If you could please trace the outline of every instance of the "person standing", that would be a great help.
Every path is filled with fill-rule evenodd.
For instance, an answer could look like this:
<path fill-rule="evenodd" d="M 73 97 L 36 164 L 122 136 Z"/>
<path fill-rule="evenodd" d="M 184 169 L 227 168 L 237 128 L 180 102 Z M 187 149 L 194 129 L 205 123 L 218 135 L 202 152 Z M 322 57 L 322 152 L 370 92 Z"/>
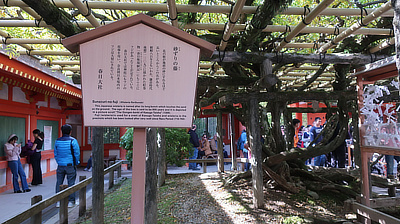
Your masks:
<path fill-rule="evenodd" d="M 68 187 L 72 187 L 75 183 L 77 170 L 77 165 L 79 165 L 80 151 L 79 145 L 76 139 L 70 136 L 72 129 L 71 125 L 66 124 L 61 127 L 62 137 L 58 138 L 55 142 L 54 151 L 54 156 L 58 165 L 57 172 L 56 193 L 60 191 L 60 185 L 62 185 L 66 175 L 67 177 Z M 75 193 L 72 193 L 67 200 L 69 200 L 68 207 L 73 207 L 75 204 Z"/>
<path fill-rule="evenodd" d="M 21 144 L 17 144 L 18 136 L 17 138 L 16 134 L 11 134 L 8 139 L 4 146 L 4 149 L 9 168 L 11 169 L 12 175 L 14 193 L 30 192 L 31 190 L 28 185 L 25 173 L 22 166 L 20 159 L 21 148 Z M 21 180 L 22 190 L 23 191 L 21 191 L 18 180 L 18 176 L 19 176 Z"/>
<path fill-rule="evenodd" d="M 298 119 L 293 119 L 292 122 L 293 127 L 295 131 L 293 145 L 294 148 L 300 147 L 298 146 L 299 142 L 299 136 L 300 120 Z"/>
<path fill-rule="evenodd" d="M 249 158 L 248 153 L 249 152 L 245 145 L 247 142 L 247 136 L 246 129 L 243 129 L 241 134 L 238 140 L 238 149 L 243 152 L 243 157 L 248 159 Z M 250 168 L 250 163 L 245 163 L 245 171 L 248 171 Z"/>
<path fill-rule="evenodd" d="M 43 145 L 44 133 L 39 130 L 40 129 L 36 129 L 32 131 L 35 138 L 33 145 L 31 150 L 34 151 L 34 152 L 30 158 L 30 161 L 32 165 L 33 172 L 33 176 L 32 180 L 31 185 L 37 185 L 42 184 L 42 180 L 41 161 L 41 153 Z"/>
<path fill-rule="evenodd" d="M 188 159 L 197 159 L 198 153 L 199 141 L 198 137 L 196 133 L 196 130 L 197 126 L 193 124 L 192 129 L 190 129 L 188 133 L 190 136 L 189 142 L 193 145 L 192 149 L 193 151 L 193 155 Z M 197 167 L 196 163 L 189 163 L 189 169 L 196 170 L 200 170 Z"/>
<path fill-rule="evenodd" d="M 320 117 L 316 117 L 314 122 L 314 126 L 311 128 L 310 133 L 310 139 L 312 143 L 315 139 L 315 141 L 313 145 L 315 145 L 322 141 L 323 136 L 321 135 L 318 137 L 322 130 L 322 128 L 321 124 L 322 120 Z M 323 155 L 317 156 L 316 156 L 314 160 L 315 166 L 324 166 L 326 161 L 326 156 L 324 153 Z"/>

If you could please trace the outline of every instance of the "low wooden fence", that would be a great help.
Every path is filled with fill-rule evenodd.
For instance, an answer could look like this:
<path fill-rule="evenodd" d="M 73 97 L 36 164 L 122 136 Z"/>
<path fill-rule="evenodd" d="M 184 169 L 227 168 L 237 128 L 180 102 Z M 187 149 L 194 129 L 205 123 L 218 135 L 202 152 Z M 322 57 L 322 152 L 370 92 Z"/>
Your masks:
<path fill-rule="evenodd" d="M 60 201 L 59 217 L 60 215 L 59 223 L 63 224 L 68 222 L 68 196 L 73 193 L 79 191 L 79 216 L 83 216 L 86 211 L 86 188 L 92 181 L 92 177 L 87 178 L 84 176 L 80 176 L 79 179 L 80 182 L 70 187 L 66 185 L 61 185 L 60 192 L 49 198 L 41 202 L 41 195 L 35 196 L 32 199 L 32 207 L 20 213 L 15 216 L 4 222 L 4 224 L 11 224 L 20 223 L 24 221 L 29 218 L 31 218 L 31 223 L 37 224 L 42 223 L 42 211 L 46 208 Z M 117 178 L 121 177 L 121 166 L 124 161 L 119 161 L 104 170 L 104 175 L 109 174 L 109 182 L 108 189 L 112 188 L 114 184 L 114 171 L 117 170 Z"/>
<path fill-rule="evenodd" d="M 357 202 L 353 199 L 350 199 L 345 201 L 344 207 L 346 211 L 352 211 L 357 214 L 357 216 L 361 219 L 362 223 L 371 223 L 371 221 L 376 221 L 377 223 L 394 224 L 398 224 L 400 223 L 400 219 L 394 217 L 379 211 L 375 209 L 359 203 Z M 391 199 L 392 198 L 387 198 L 389 199 L 383 199 L 383 201 L 379 204 L 386 204 L 386 206 L 390 206 L 390 204 L 384 203 Z"/>

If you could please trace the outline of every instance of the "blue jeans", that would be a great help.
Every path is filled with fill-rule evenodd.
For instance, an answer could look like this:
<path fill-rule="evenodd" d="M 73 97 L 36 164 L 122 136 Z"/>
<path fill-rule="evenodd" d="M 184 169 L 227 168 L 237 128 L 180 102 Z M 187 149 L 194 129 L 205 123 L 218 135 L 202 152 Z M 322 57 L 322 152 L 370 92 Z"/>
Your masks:
<path fill-rule="evenodd" d="M 67 176 L 68 187 L 70 187 L 74 185 L 75 184 L 76 176 L 76 167 L 74 166 L 58 166 L 57 169 L 57 174 L 56 193 L 60 191 L 60 185 L 62 185 L 64 181 L 65 175 Z M 71 193 L 73 194 L 69 195 L 69 199 L 67 199 L 71 202 L 75 202 L 75 193 Z"/>
<path fill-rule="evenodd" d="M 245 171 L 248 171 L 250 168 L 250 163 L 245 163 Z M 247 158 L 248 160 L 248 152 L 245 152 L 243 151 L 244 158 Z"/>
<path fill-rule="evenodd" d="M 325 166 L 326 159 L 326 155 L 319 155 L 321 156 L 316 156 L 314 159 L 314 165 L 317 166 Z"/>
<path fill-rule="evenodd" d="M 8 160 L 8 165 L 11 170 L 13 177 L 12 176 L 13 182 L 13 184 L 14 192 L 19 191 L 20 191 L 20 189 L 18 179 L 18 174 L 21 179 L 21 180 L 22 189 L 25 190 L 29 189 L 29 188 L 24 170 L 20 161 L 20 159 L 17 160 L 9 161 Z"/>
<path fill-rule="evenodd" d="M 385 156 L 385 160 L 387 164 L 387 175 L 394 175 L 393 168 L 394 170 L 394 158 L 398 163 L 400 160 L 400 156 L 386 155 Z"/>
<path fill-rule="evenodd" d="M 193 155 L 188 159 L 197 159 L 198 155 L 198 149 L 197 147 L 193 147 Z M 197 167 L 196 163 L 189 163 L 189 169 L 193 169 Z"/>
<path fill-rule="evenodd" d="M 92 158 L 91 156 L 88 160 L 86 168 L 89 169 L 92 167 Z"/>

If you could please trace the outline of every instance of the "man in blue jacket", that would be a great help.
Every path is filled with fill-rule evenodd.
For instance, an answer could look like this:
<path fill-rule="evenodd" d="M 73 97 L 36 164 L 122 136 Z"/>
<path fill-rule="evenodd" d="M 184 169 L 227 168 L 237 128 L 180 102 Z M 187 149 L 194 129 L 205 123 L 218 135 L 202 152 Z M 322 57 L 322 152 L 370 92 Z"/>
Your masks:
<path fill-rule="evenodd" d="M 57 170 L 57 174 L 56 193 L 60 191 L 60 185 L 62 185 L 64 181 L 65 175 L 67 176 L 68 187 L 75 185 L 76 176 L 77 172 L 76 171 L 76 166 L 79 165 L 80 151 L 79 145 L 76 139 L 70 136 L 72 129 L 71 125 L 66 124 L 61 127 L 62 137 L 58 138 L 55 143 L 54 149 L 54 153 L 55 159 L 58 165 Z M 68 207 L 73 207 L 75 204 L 75 193 L 72 193 L 69 197 Z"/>

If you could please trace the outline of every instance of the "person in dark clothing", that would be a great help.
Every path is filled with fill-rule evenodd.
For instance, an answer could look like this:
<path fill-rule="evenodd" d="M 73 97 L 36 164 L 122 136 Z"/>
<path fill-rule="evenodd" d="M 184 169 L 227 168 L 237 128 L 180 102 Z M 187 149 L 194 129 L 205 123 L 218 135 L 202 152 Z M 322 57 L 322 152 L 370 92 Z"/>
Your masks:
<path fill-rule="evenodd" d="M 346 158 L 346 149 L 347 149 L 346 145 L 346 141 L 344 140 L 333 152 L 332 150 L 332 155 L 334 159 L 334 164 L 331 165 L 334 167 L 338 166 L 338 168 L 345 168 Z M 341 125 L 337 124 L 336 128 L 332 137 L 329 141 L 333 141 L 335 137 L 339 135 L 340 127 L 340 126 Z"/>
<path fill-rule="evenodd" d="M 322 128 L 321 123 L 322 119 L 320 117 L 316 117 L 314 122 L 314 126 L 311 128 L 310 133 L 310 138 L 311 142 L 313 142 L 315 138 L 316 139 L 314 143 L 314 145 L 322 141 L 323 136 L 321 134 L 318 138 L 318 136 L 321 132 L 323 127 Z M 324 165 L 326 161 L 326 156 L 324 153 L 323 155 L 317 156 L 314 159 L 314 165 L 317 166 L 324 166 Z"/>
<path fill-rule="evenodd" d="M 35 138 L 32 149 L 30 150 L 34 151 L 33 155 L 30 157 L 30 161 L 32 165 L 33 172 L 33 176 L 32 180 L 31 185 L 37 185 L 42 184 L 42 180 L 41 161 L 41 152 L 43 147 L 44 137 L 44 133 L 39 130 L 40 129 L 36 129 L 34 130 L 33 131 L 33 135 Z"/>
<path fill-rule="evenodd" d="M 198 147 L 200 146 L 199 141 L 199 139 L 195 131 L 196 131 L 197 126 L 193 124 L 192 129 L 190 129 L 188 133 L 190 136 L 189 142 L 193 145 L 193 155 L 188 159 L 197 159 L 198 153 Z M 196 170 L 200 170 L 197 167 L 196 163 L 189 163 L 189 169 Z"/>

